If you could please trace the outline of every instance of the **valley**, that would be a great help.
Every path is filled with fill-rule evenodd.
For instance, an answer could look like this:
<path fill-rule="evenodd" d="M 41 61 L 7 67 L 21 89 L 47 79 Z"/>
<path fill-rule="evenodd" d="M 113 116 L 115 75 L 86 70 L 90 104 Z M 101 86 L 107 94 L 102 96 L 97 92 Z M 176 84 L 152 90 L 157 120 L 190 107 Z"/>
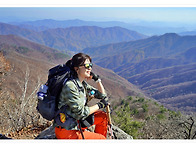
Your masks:
<path fill-rule="evenodd" d="M 178 136 L 179 131 L 183 131 L 183 127 L 175 131 L 170 128 L 170 124 L 175 126 L 188 118 L 180 115 L 179 113 L 193 115 L 196 111 L 196 42 L 196 36 L 184 36 L 174 33 L 168 33 L 157 36 L 147 36 L 138 32 L 117 26 L 111 26 L 104 28 L 97 26 L 71 26 L 63 28 L 62 24 L 56 24 L 56 27 L 49 26 L 40 21 L 39 28 L 34 23 L 34 27 L 24 23 L 19 25 L 0 23 L 0 51 L 1 55 L 0 60 L 3 64 L 0 73 L 0 106 L 1 110 L 0 121 L 1 131 L 6 132 L 10 132 L 20 130 L 26 126 L 29 128 L 41 125 L 49 127 L 49 123 L 38 115 L 36 108 L 36 92 L 41 84 L 45 83 L 49 69 L 58 64 L 63 64 L 70 59 L 72 55 L 78 52 L 83 52 L 92 56 L 93 66 L 93 71 L 101 77 L 109 98 L 113 112 L 112 113 L 116 124 L 120 125 L 116 116 L 117 114 L 126 120 L 120 113 L 126 112 L 126 117 L 134 118 L 135 121 L 139 121 L 138 127 L 139 131 L 146 131 L 147 133 L 139 138 L 160 138 L 171 138 L 175 136 L 175 138 L 183 138 L 183 135 Z M 160 136 L 156 130 L 151 134 L 148 126 L 140 128 L 140 122 L 151 127 L 150 123 L 154 124 L 157 128 L 161 125 L 170 129 L 169 132 L 175 132 L 171 133 L 166 136 Z M 18 116 L 24 119 L 23 123 L 19 121 Z M 9 70 L 5 70 L 5 66 L 9 63 Z M 94 85 L 93 81 L 89 81 L 90 84 Z M 24 98 L 26 102 L 25 107 L 23 102 Z M 90 104 L 96 103 L 94 99 Z M 15 112 L 11 111 L 13 108 Z M 17 124 L 19 127 L 14 126 Z"/>

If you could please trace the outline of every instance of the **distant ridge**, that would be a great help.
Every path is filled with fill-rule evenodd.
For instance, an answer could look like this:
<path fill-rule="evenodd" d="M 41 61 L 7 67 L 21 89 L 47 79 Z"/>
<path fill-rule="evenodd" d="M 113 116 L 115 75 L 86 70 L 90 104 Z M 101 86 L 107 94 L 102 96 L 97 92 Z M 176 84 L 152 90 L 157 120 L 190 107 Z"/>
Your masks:
<path fill-rule="evenodd" d="M 95 26 L 86 26 L 76 27 L 62 28 L 50 29 L 43 31 L 39 32 L 27 29 L 24 29 L 20 27 L 8 24 L 2 23 L 0 23 L 0 34 L 4 35 L 8 35 L 11 34 L 19 36 L 24 37 L 32 41 L 54 48 L 65 51 L 80 51 L 84 48 L 88 47 L 99 46 L 104 44 L 120 42 L 142 39 L 148 37 L 144 35 L 124 28 L 118 27 L 103 28 Z"/>
<path fill-rule="evenodd" d="M 134 23 L 136 22 L 131 22 L 127 23 L 119 21 L 86 21 L 78 19 L 66 20 L 60 20 L 46 19 L 42 19 L 44 20 L 28 21 L 29 22 L 11 23 L 11 24 L 20 26 L 21 27 L 28 29 L 31 29 L 35 31 L 42 31 L 46 30 L 50 28 L 52 29 L 59 28 L 66 28 L 76 26 L 96 26 L 104 28 L 117 26 L 122 27 L 127 29 L 136 31 L 142 34 L 148 35 L 161 35 L 170 32 L 178 33 L 186 31 L 186 29 L 182 27 L 171 27 L 162 25 L 162 22 L 158 22 L 153 24 L 144 21 L 142 22 Z"/>

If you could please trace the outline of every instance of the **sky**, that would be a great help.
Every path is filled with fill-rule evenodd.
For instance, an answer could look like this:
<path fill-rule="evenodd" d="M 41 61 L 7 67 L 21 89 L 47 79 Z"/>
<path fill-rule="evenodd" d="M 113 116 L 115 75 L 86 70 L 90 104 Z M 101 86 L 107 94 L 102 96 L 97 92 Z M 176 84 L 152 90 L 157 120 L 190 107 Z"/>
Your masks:
<path fill-rule="evenodd" d="M 89 21 L 113 21 L 132 22 L 140 22 L 144 21 L 153 22 L 163 22 L 179 24 L 183 25 L 184 24 L 192 26 L 196 24 L 196 5 L 182 5 L 153 5 L 154 4 L 149 5 L 143 4 L 131 5 L 125 6 L 127 5 L 118 5 L 116 2 L 115 5 L 110 4 L 100 5 L 86 5 L 78 4 L 72 5 L 74 4 L 68 5 L 45 5 L 42 3 L 38 5 L 34 4 L 22 5 L 13 3 L 5 5 L 0 5 L 0 21 L 2 22 L 23 21 L 27 21 L 45 19 L 64 20 L 75 19 L 79 19 Z M 123 2 L 125 0 L 120 0 Z M 177 0 L 180 2 L 182 0 Z M 11 0 L 6 0 L 9 1 Z M 49 1 L 51 0 L 46 0 Z M 112 0 L 115 1 L 117 0 Z"/>
<path fill-rule="evenodd" d="M 196 23 L 196 7 L 0 7 L 0 19 L 5 19 L 9 20 L 9 18 L 12 19 L 24 19 L 28 20 L 49 19 L 62 20 L 73 19 L 77 19 L 99 21 L 123 21 L 128 22 L 132 20 L 158 21 L 177 22 Z"/>

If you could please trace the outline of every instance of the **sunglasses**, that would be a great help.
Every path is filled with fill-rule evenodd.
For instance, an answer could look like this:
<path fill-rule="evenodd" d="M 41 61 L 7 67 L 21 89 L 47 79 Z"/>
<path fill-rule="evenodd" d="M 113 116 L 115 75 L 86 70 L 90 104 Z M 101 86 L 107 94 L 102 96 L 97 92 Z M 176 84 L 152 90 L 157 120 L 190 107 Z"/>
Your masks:
<path fill-rule="evenodd" d="M 92 69 L 93 64 L 91 63 L 86 63 L 88 64 L 84 64 L 84 66 L 87 70 L 88 69 L 91 67 Z"/>

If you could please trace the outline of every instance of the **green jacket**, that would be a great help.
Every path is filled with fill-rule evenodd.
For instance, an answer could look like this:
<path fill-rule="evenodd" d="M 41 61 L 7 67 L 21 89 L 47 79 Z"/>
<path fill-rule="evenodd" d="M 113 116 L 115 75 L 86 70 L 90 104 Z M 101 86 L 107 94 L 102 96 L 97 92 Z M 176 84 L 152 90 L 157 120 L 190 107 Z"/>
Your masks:
<path fill-rule="evenodd" d="M 67 105 L 67 108 L 65 113 L 72 117 L 76 120 L 83 120 L 87 117 L 89 116 L 90 110 L 88 106 L 86 105 L 88 101 L 90 101 L 91 100 L 88 94 L 89 91 L 94 90 L 96 94 L 96 98 L 102 98 L 104 95 L 95 88 L 91 86 L 84 81 L 81 83 L 78 78 L 74 80 L 78 85 L 78 86 L 71 80 L 67 81 L 65 85 L 63 86 L 62 91 L 60 94 L 60 98 L 58 106 L 59 110 L 62 106 Z M 70 130 L 78 130 L 78 124 L 77 124 L 73 122 L 72 125 L 66 127 L 65 129 Z M 79 90 L 78 88 L 79 85 Z"/>

